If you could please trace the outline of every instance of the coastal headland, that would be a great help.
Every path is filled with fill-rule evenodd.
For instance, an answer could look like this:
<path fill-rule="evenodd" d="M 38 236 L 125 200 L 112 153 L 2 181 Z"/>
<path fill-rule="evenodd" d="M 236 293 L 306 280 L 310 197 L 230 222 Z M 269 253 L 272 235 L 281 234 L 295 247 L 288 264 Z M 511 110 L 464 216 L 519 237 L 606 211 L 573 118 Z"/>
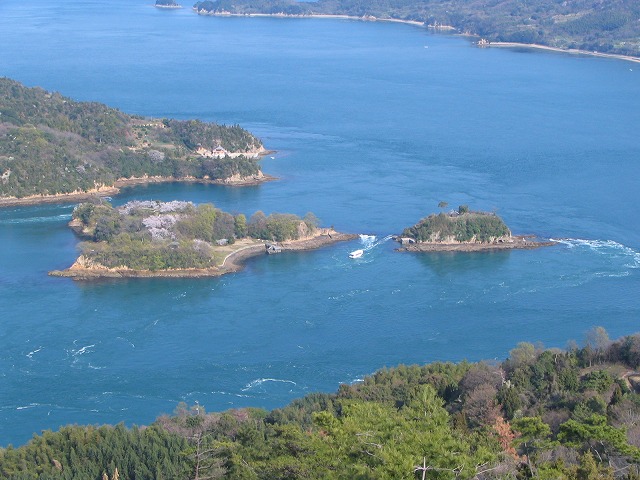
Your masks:
<path fill-rule="evenodd" d="M 126 267 L 108 268 L 81 255 L 72 266 L 64 270 L 57 270 L 49 272 L 49 276 L 72 278 L 76 280 L 94 280 L 108 278 L 193 278 L 216 277 L 242 270 L 247 259 L 267 254 L 268 245 L 278 245 L 282 252 L 296 252 L 313 250 L 337 243 L 356 239 L 359 235 L 342 233 L 330 228 L 323 228 L 317 230 L 313 235 L 303 238 L 276 243 L 263 240 L 247 239 L 240 240 L 230 246 L 219 248 L 220 252 L 226 254 L 220 264 L 209 268 L 182 268 L 158 270 L 133 269 Z"/>
<path fill-rule="evenodd" d="M 80 201 L 95 195 L 110 196 L 118 193 L 119 188 L 136 184 L 183 181 L 238 186 L 253 185 L 274 179 L 261 171 L 259 160 L 269 153 L 258 138 L 238 125 L 230 126 L 196 120 L 177 120 L 166 118 L 150 118 L 127 114 L 97 102 L 78 102 L 54 92 L 48 92 L 40 88 L 30 88 L 10 79 L 0 77 L 0 207 Z"/>

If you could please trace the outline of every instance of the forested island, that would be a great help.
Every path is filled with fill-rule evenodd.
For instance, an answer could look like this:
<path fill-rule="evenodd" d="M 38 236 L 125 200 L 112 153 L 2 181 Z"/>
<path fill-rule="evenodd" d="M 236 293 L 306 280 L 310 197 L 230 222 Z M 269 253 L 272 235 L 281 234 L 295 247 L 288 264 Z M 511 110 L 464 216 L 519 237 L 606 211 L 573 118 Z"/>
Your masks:
<path fill-rule="evenodd" d="M 513 249 L 531 249 L 555 244 L 550 241 L 540 241 L 531 236 L 513 236 L 511 231 L 500 217 L 494 213 L 478 211 L 471 211 L 467 205 L 461 205 L 458 210 L 447 213 L 432 214 L 421 220 L 414 226 L 406 228 L 396 239 L 403 246 L 398 250 L 423 252 L 438 251 L 479 251 Z M 441 202 L 441 206 L 446 206 L 446 202 Z"/>
<path fill-rule="evenodd" d="M 415 22 L 434 28 L 450 28 L 459 33 L 480 37 L 490 42 L 501 42 L 523 44 L 536 44 L 563 49 L 579 49 L 586 52 L 596 52 L 636 56 L 640 56 L 640 3 L 635 0 L 598 1 L 580 0 L 567 1 L 543 0 L 526 1 L 510 0 L 489 2 L 478 0 L 373 0 L 364 2 L 359 0 L 320 0 L 313 2 L 301 2 L 294 0 L 208 0 L 195 3 L 194 8 L 199 14 L 237 14 L 241 15 L 254 14 L 284 15 L 293 16 L 328 15 L 346 16 L 368 20 L 397 20 Z"/>
<path fill-rule="evenodd" d="M 241 261 L 254 255 L 277 253 L 288 250 L 306 250 L 357 237 L 318 227 L 318 219 L 310 212 L 303 219 L 295 215 L 275 213 L 267 216 L 259 210 L 247 220 L 244 214 L 232 215 L 217 208 L 212 204 L 196 205 L 190 202 L 133 201 L 116 208 L 98 197 L 92 202 L 82 203 L 74 209 L 70 225 L 76 233 L 86 240 L 79 245 L 81 256 L 68 270 L 50 272 L 50 275 L 86 279 L 105 277 L 194 277 L 217 276 L 236 271 L 241 267 Z"/>
<path fill-rule="evenodd" d="M 176 2 L 173 0 L 156 0 L 155 5 L 156 7 L 161 8 L 181 8 L 181 5 Z"/>
<path fill-rule="evenodd" d="M 239 126 L 228 126 L 194 120 L 153 119 L 130 115 L 97 102 L 76 102 L 57 93 L 48 92 L 40 88 L 28 88 L 13 80 L 0 77 L 0 206 L 25 203 L 33 203 L 64 198 L 76 199 L 86 197 L 88 193 L 114 194 L 119 186 L 152 181 L 187 180 L 241 185 L 258 183 L 267 179 L 260 170 L 258 159 L 265 151 L 260 140 Z"/>
<path fill-rule="evenodd" d="M 208 414 L 202 406 L 179 404 L 173 415 L 163 415 L 148 427 L 102 426 L 66 426 L 56 432 L 44 431 L 22 447 L 0 449 L 0 477 L 10 480 L 106 480 L 217 479 L 455 479 L 638 480 L 640 472 L 640 333 L 611 341 L 603 327 L 595 327 L 588 332 L 582 349 L 573 341 L 566 350 L 544 348 L 524 342 L 517 345 L 504 362 L 456 363 L 436 363 L 383 369 L 353 385 L 342 385 L 335 394 L 313 393 L 271 412 L 250 407 Z"/>

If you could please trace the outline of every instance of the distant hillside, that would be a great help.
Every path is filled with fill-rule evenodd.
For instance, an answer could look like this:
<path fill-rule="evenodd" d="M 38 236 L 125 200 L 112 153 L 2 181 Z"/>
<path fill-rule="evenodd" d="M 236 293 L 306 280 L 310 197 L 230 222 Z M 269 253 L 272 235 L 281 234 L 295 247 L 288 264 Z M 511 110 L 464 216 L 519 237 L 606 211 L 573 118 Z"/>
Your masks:
<path fill-rule="evenodd" d="M 129 115 L 99 103 L 91 102 L 76 102 L 57 93 L 51 93 L 39 88 L 28 88 L 13 80 L 0 77 L 0 197 L 23 197 L 33 195 L 52 195 L 91 190 L 100 186 L 112 186 L 118 179 L 134 177 L 152 176 L 222 180 L 232 177 L 241 178 L 260 174 L 256 156 L 263 150 L 260 140 L 239 126 L 227 126 L 193 120 L 187 121 L 152 119 Z"/>
<path fill-rule="evenodd" d="M 640 335 L 636 334 L 612 342 L 603 328 L 595 327 L 588 332 L 584 348 L 546 349 L 524 342 L 517 345 L 503 363 L 436 363 L 383 369 L 353 385 L 342 385 L 336 394 L 313 393 L 271 412 L 250 408 L 207 414 L 202 405 L 179 404 L 173 415 L 161 417 L 149 427 L 128 429 L 122 426 L 70 426 L 36 435 L 25 447 L 0 449 L 0 478 L 11 480 L 105 480 L 252 479 L 256 480 L 361 479 L 514 480 L 534 478 L 548 480 L 637 480 L 640 476 L 640 373 Z"/>
<path fill-rule="evenodd" d="M 492 41 L 498 41 L 541 44 L 561 48 L 575 48 L 584 50 L 640 56 L 640 3 L 636 0 L 573 0 L 569 1 L 547 0 L 371 0 L 319 0 L 315 2 L 298 2 L 294 0 L 220 0 L 197 2 L 193 7 L 201 13 L 229 12 L 234 13 L 282 13 L 291 15 L 328 14 L 362 17 L 390 18 L 417 21 L 433 26 L 452 26 L 460 33 L 476 35 Z"/>

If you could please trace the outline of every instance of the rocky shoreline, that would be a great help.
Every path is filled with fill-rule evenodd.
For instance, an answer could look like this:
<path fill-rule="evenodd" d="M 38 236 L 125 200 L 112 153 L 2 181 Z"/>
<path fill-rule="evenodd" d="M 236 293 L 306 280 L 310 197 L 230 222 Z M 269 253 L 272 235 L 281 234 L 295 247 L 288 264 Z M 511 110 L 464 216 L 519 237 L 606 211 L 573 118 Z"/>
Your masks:
<path fill-rule="evenodd" d="M 226 256 L 221 265 L 209 268 L 199 269 L 176 269 L 152 271 L 148 270 L 136 270 L 125 267 L 115 268 L 109 268 L 102 265 L 93 263 L 82 256 L 69 268 L 64 270 L 55 270 L 48 273 L 50 276 L 71 278 L 75 280 L 94 280 L 110 278 L 193 278 L 216 277 L 242 270 L 245 261 L 250 258 L 266 254 L 266 245 L 271 242 L 262 242 L 242 247 Z M 278 244 L 282 251 L 304 251 L 313 250 L 336 243 L 356 239 L 359 235 L 341 233 L 331 229 L 319 229 L 317 233 L 313 236 L 297 240 L 286 241 Z"/>
<path fill-rule="evenodd" d="M 538 240 L 535 236 L 527 235 L 512 236 L 510 241 L 485 243 L 477 242 L 421 242 L 405 245 L 395 250 L 403 252 L 479 252 L 520 249 L 533 249 L 555 245 L 557 242 L 549 240 Z"/>
<path fill-rule="evenodd" d="M 44 204 L 73 203 L 84 201 L 97 196 L 103 197 L 108 196 L 114 196 L 120 193 L 121 188 L 132 186 L 156 183 L 193 183 L 232 186 L 236 187 L 255 186 L 263 183 L 277 180 L 277 177 L 260 172 L 258 174 L 247 177 L 232 177 L 222 180 L 199 179 L 194 177 L 186 177 L 182 178 L 153 176 L 138 177 L 119 179 L 111 186 L 105 186 L 85 191 L 47 195 L 34 195 L 20 198 L 14 197 L 0 197 L 0 207 L 29 206 Z"/>

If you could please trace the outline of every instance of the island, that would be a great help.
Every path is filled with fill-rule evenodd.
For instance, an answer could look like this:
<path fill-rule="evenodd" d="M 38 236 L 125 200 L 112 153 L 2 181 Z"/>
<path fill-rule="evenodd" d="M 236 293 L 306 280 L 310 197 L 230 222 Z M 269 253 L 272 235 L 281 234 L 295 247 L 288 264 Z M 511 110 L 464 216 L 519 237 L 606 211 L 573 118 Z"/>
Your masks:
<path fill-rule="evenodd" d="M 392 21 L 421 25 L 439 31 L 448 31 L 485 40 L 483 46 L 550 47 L 570 52 L 592 55 L 612 54 L 615 58 L 630 60 L 640 56 L 640 28 L 638 3 L 630 0 L 594 3 L 587 0 L 561 1 L 540 0 L 524 2 L 514 0 L 486 3 L 474 1 L 442 0 L 372 0 L 365 2 L 358 0 L 322 0 L 303 2 L 295 0 L 205 0 L 196 2 L 193 8 L 199 15 L 266 15 L 282 17 L 329 17 L 358 19 L 368 21 Z"/>
<path fill-rule="evenodd" d="M 155 7 L 160 8 L 165 8 L 171 9 L 182 8 L 182 6 L 173 0 L 156 0 L 155 5 Z"/>
<path fill-rule="evenodd" d="M 76 279 L 139 277 L 201 277 L 218 276 L 237 271 L 242 268 L 242 261 L 253 256 L 314 249 L 337 242 L 354 239 L 358 236 L 340 233 L 330 228 L 320 228 L 316 216 L 309 212 L 302 218 L 295 215 L 274 213 L 268 216 L 259 210 L 248 219 L 244 214 L 232 215 L 217 208 L 212 204 L 195 205 L 191 202 L 132 201 L 116 208 L 97 196 L 93 201 L 80 204 L 73 211 L 70 227 L 85 240 L 79 246 L 81 254 L 74 264 L 66 270 L 49 272 L 50 276 L 70 277 Z"/>
<path fill-rule="evenodd" d="M 76 102 L 57 93 L 48 92 L 40 88 L 29 88 L 8 78 L 0 78 L 0 206 L 82 200 L 96 194 L 113 195 L 123 186 L 140 183 L 176 181 L 189 181 L 235 185 L 253 185 L 273 178 L 262 173 L 258 161 L 267 152 L 259 139 L 238 125 L 227 126 L 195 120 L 156 119 L 130 115 L 97 102 Z"/>
<path fill-rule="evenodd" d="M 494 213 L 478 211 L 470 211 L 468 206 L 462 205 L 458 209 L 448 213 L 432 214 L 421 220 L 415 225 L 404 230 L 401 235 L 394 237 L 401 245 L 398 251 L 425 252 L 435 252 L 450 251 L 471 252 L 514 249 L 532 249 L 556 244 L 547 240 L 539 240 L 533 235 L 512 235 L 511 231 L 500 217 Z"/>

